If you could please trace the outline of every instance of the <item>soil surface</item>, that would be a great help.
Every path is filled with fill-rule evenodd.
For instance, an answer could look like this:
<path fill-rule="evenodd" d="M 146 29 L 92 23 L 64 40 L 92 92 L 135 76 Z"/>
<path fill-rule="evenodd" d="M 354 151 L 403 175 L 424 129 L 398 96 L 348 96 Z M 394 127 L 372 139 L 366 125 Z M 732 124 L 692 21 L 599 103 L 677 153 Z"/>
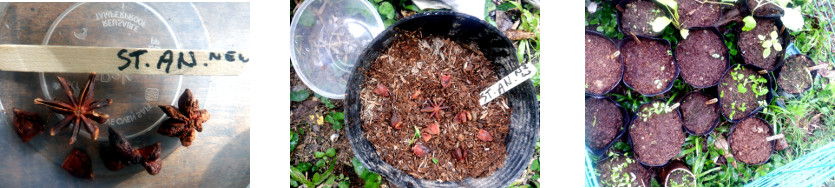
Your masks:
<path fill-rule="evenodd" d="M 806 67 L 814 66 L 813 62 L 805 56 L 793 56 L 787 59 L 781 68 L 779 79 L 777 79 L 777 83 L 780 88 L 784 91 L 791 94 L 799 94 L 810 87 L 812 82 L 811 74 Z"/>
<path fill-rule="evenodd" d="M 660 41 L 646 38 L 642 38 L 640 44 L 634 40 L 630 39 L 622 46 L 621 52 L 624 58 L 625 71 L 623 81 L 638 92 L 645 95 L 653 94 L 657 94 L 665 90 L 673 81 L 676 77 L 675 73 L 676 65 L 669 45 Z"/>
<path fill-rule="evenodd" d="M 620 109 L 616 105 L 616 104 L 609 100 L 604 98 L 600 99 L 596 98 L 587 98 L 585 101 L 585 131 L 586 145 L 590 147 L 591 149 L 596 150 L 604 149 L 617 135 L 623 125 L 623 115 Z"/>
<path fill-rule="evenodd" d="M 766 16 L 777 15 L 781 14 L 782 9 L 778 6 L 774 4 L 766 3 L 764 3 L 761 7 L 757 8 L 756 9 L 753 14 L 758 17 L 762 17 Z M 748 8 L 749 6 L 749 11 L 754 10 L 757 5 L 757 0 L 747 0 Z M 768 1 L 764 1 L 762 2 L 766 2 Z M 759 22 L 758 25 L 759 27 Z"/>
<path fill-rule="evenodd" d="M 671 187 L 686 187 L 695 186 L 695 179 L 691 176 L 686 171 L 682 170 L 677 170 L 672 172 L 671 172 L 667 178 L 666 186 Z M 673 186 L 673 185 L 677 185 L 678 186 Z"/>
<path fill-rule="evenodd" d="M 727 68 L 726 49 L 721 38 L 710 30 L 704 29 L 698 30 L 691 30 L 688 38 L 679 43 L 676 49 L 676 59 L 679 64 L 681 76 L 687 83 L 697 88 L 703 88 L 715 85 L 721 78 Z"/>
<path fill-rule="evenodd" d="M 764 162 L 769 159 L 773 148 L 772 142 L 766 141 L 766 138 L 771 135 L 769 125 L 763 121 L 755 117 L 751 117 L 742 121 L 736 125 L 729 139 L 729 143 L 734 157 L 739 160 L 748 164 L 759 164 Z"/>
<path fill-rule="evenodd" d="M 511 107 L 503 95 L 495 99 L 483 108 L 478 103 L 480 92 L 498 80 L 494 65 L 486 59 L 476 46 L 461 45 L 446 38 L 433 36 L 422 36 L 418 33 L 403 32 L 395 35 L 394 42 L 370 66 L 366 73 L 366 81 L 360 94 L 362 105 L 361 117 L 365 136 L 374 146 L 379 156 L 387 163 L 417 178 L 431 180 L 450 181 L 487 176 L 503 165 L 507 151 L 504 144 L 509 130 Z M 422 112 L 421 109 L 432 106 L 429 100 L 435 100 L 441 106 L 449 106 L 437 113 L 437 117 L 432 117 L 430 112 Z M 468 121 L 459 121 L 454 117 L 468 110 L 472 119 Z M 477 138 L 481 130 L 485 130 L 492 137 L 492 141 L 487 141 Z M 425 155 L 419 157 L 412 148 L 417 145 L 425 146 Z M 442 86 L 442 75 L 450 76 L 449 87 Z M 455 148 L 460 148 L 463 154 L 462 160 L 458 160 L 454 155 Z M 385 87 L 389 96 L 377 94 L 379 90 L 378 84 Z M 393 119 L 400 119 L 401 126 L 398 130 L 392 126 Z M 436 134 L 430 127 L 435 123 L 439 124 Z M 420 130 L 420 137 L 416 137 L 416 129 Z M 419 90 L 422 94 L 415 95 Z"/>
<path fill-rule="evenodd" d="M 633 144 L 634 151 L 637 158 L 646 165 L 651 166 L 658 166 L 666 164 L 669 160 L 678 155 L 684 142 L 685 138 L 684 132 L 682 129 L 682 120 L 677 111 L 674 110 L 666 113 L 662 110 L 658 113 L 651 108 L 655 103 L 659 106 L 665 106 L 664 102 L 658 101 L 642 105 L 639 109 L 639 114 L 630 127 L 629 131 Z"/>
<path fill-rule="evenodd" d="M 722 14 L 721 7 L 720 5 L 711 3 L 701 3 L 696 0 L 676 0 L 678 6 L 677 11 L 679 14 L 682 28 L 701 27 L 707 27 L 712 25 L 718 21 Z"/>
<path fill-rule="evenodd" d="M 624 187 L 628 186 L 633 187 L 649 187 L 652 175 L 650 171 L 645 168 L 632 157 L 618 156 L 613 156 L 613 157 L 606 159 L 595 166 L 595 172 L 599 173 L 598 179 L 601 186 L 612 187 Z M 619 174 L 614 182 L 612 176 L 615 173 Z"/>
<path fill-rule="evenodd" d="M 624 35 L 629 36 L 631 32 L 636 35 L 651 36 L 658 36 L 661 32 L 654 32 L 651 24 L 656 18 L 666 16 L 663 10 L 651 1 L 638 0 L 627 4 L 626 4 L 621 13 L 621 23 L 620 28 Z"/>
<path fill-rule="evenodd" d="M 623 66 L 621 62 L 621 58 L 620 53 L 614 43 L 613 43 L 607 38 L 597 35 L 587 33 L 585 36 L 585 80 L 586 92 L 589 93 L 600 95 L 604 94 L 616 86 L 620 82 L 623 71 Z"/>
<path fill-rule="evenodd" d="M 757 24 L 755 28 L 749 31 L 743 31 L 739 34 L 738 43 L 739 48 L 742 54 L 742 56 L 746 64 L 751 64 L 767 70 L 771 70 L 775 68 L 778 62 L 778 54 L 785 53 L 785 49 L 777 53 L 772 46 L 771 48 L 771 53 L 765 58 L 763 58 L 763 53 L 764 49 L 762 45 L 762 41 L 758 37 L 759 35 L 764 36 L 768 40 L 772 39 L 769 36 L 772 31 L 778 31 L 774 21 L 766 19 L 756 19 Z M 781 44 L 783 45 L 782 38 L 778 38 Z M 785 47 L 785 45 L 781 47 Z"/>
<path fill-rule="evenodd" d="M 719 113 L 719 107 L 718 103 L 704 104 L 713 98 L 698 92 L 687 95 L 682 101 L 680 107 L 684 126 L 687 130 L 696 135 L 702 135 L 707 134 L 712 127 L 716 125 L 718 119 L 720 118 Z"/>
<path fill-rule="evenodd" d="M 740 66 L 740 69 L 734 68 L 729 70 L 726 76 L 724 76 L 718 87 L 718 90 L 720 94 L 721 113 L 727 118 L 734 121 L 741 120 L 758 108 L 758 101 L 766 102 L 767 95 L 757 96 L 752 90 L 750 84 L 743 84 L 747 91 L 744 93 L 738 92 L 738 85 L 748 79 L 734 79 L 730 76 L 735 72 L 735 74 L 742 74 L 744 78 L 748 78 L 754 75 L 754 79 L 765 78 L 750 69 Z"/>

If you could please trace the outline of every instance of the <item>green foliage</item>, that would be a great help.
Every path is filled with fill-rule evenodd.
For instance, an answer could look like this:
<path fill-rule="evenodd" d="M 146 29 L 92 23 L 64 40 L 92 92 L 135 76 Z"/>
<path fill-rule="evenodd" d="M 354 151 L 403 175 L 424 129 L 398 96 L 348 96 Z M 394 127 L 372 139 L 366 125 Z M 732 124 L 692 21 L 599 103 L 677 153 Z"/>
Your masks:
<path fill-rule="evenodd" d="M 379 187 L 382 182 L 382 180 L 381 176 L 369 170 L 367 170 L 357 158 L 353 158 L 351 162 L 354 168 L 355 173 L 363 180 L 365 181 L 365 183 L 364 187 L 369 188 L 374 188 Z"/>
<path fill-rule="evenodd" d="M 299 102 L 303 101 L 309 97 L 310 95 L 310 93 L 305 89 L 301 89 L 303 90 L 296 91 L 292 91 L 290 95 L 290 100 L 294 102 Z"/>
<path fill-rule="evenodd" d="M 329 123 L 331 124 L 333 129 L 336 130 L 341 130 L 343 126 L 344 118 L 344 112 L 331 112 L 327 114 L 324 119 Z"/>
<path fill-rule="evenodd" d="M 313 173 L 313 176 L 309 178 L 304 174 L 311 165 L 308 163 L 301 163 L 295 167 L 291 165 L 291 186 L 299 186 L 299 182 L 300 183 L 308 187 L 316 187 L 316 185 L 321 185 L 324 187 L 330 187 L 335 183 L 336 177 L 331 175 L 333 171 L 334 166 L 336 162 L 335 159 L 331 161 L 329 166 L 325 172 L 320 173 L 318 170 L 325 165 L 323 160 L 319 160 L 309 173 Z"/>
<path fill-rule="evenodd" d="M 386 19 L 394 19 L 395 17 L 395 12 L 394 7 L 391 3 L 387 2 L 383 2 L 379 5 L 378 10 L 378 11 L 383 18 Z"/>
<path fill-rule="evenodd" d="M 318 94 L 314 93 L 314 96 L 318 98 L 328 109 L 331 109 L 335 107 L 335 106 L 329 98 L 322 96 Z"/>
<path fill-rule="evenodd" d="M 292 152 L 294 150 L 298 143 L 299 137 L 298 133 L 291 131 L 290 134 L 290 152 Z"/>
<path fill-rule="evenodd" d="M 415 133 L 412 139 L 410 140 L 408 145 L 412 145 L 416 139 L 420 138 L 421 136 L 420 132 L 417 126 L 416 125 L 414 126 L 415 132 Z"/>
<path fill-rule="evenodd" d="M 375 8 L 380 15 L 385 27 L 387 27 L 396 22 L 398 18 L 398 12 L 401 10 L 409 10 L 415 12 L 423 12 L 410 1 L 406 0 L 368 0 Z"/>
<path fill-rule="evenodd" d="M 334 148 L 330 148 L 326 150 L 326 153 L 325 151 L 326 156 L 330 157 L 334 157 L 336 154 L 336 150 Z"/>
<path fill-rule="evenodd" d="M 324 157 L 325 153 L 320 151 L 315 151 L 314 153 L 314 157 L 316 158 L 320 158 Z"/>
<path fill-rule="evenodd" d="M 769 40 L 766 36 L 760 35 L 758 35 L 758 38 L 764 49 L 763 54 L 763 58 L 765 58 L 769 56 L 771 52 L 771 47 L 773 47 L 776 53 L 778 53 L 783 50 L 782 49 L 782 45 L 780 43 L 779 36 L 777 32 L 778 31 L 773 31 L 769 34 L 770 38 Z"/>
<path fill-rule="evenodd" d="M 752 15 L 751 17 L 750 15 L 743 19 L 744 27 L 743 25 L 742 31 L 749 31 L 756 27 L 756 22 Z"/>
<path fill-rule="evenodd" d="M 594 0 L 598 3 L 598 7 L 594 14 L 587 11 L 585 11 L 585 26 L 588 27 L 590 26 L 595 28 L 596 31 L 602 33 L 607 36 L 611 38 L 621 39 L 625 36 L 622 33 L 618 32 L 617 25 L 616 10 L 613 3 L 602 3 L 598 0 Z"/>

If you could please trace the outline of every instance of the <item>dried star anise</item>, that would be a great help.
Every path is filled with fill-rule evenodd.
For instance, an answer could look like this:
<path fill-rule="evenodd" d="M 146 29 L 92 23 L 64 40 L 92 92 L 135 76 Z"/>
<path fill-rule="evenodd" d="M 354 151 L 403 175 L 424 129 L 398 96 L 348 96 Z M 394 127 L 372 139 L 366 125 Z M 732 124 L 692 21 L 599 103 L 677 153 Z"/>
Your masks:
<path fill-rule="evenodd" d="M 14 122 L 15 130 L 19 136 L 20 136 L 24 143 L 28 141 L 34 137 L 40 134 L 44 131 L 44 127 L 42 121 L 38 117 L 36 113 L 32 112 L 24 111 L 17 108 L 13 108 L 14 116 Z"/>
<path fill-rule="evenodd" d="M 92 120 L 101 124 L 105 122 L 109 117 L 109 115 L 93 111 L 111 104 L 113 100 L 109 99 L 94 101 L 94 89 L 96 78 L 96 73 L 91 73 L 88 78 L 88 82 L 78 95 L 80 96 L 76 99 L 73 94 L 74 92 L 65 79 L 57 75 L 59 83 L 62 86 L 69 101 L 65 102 L 54 100 L 46 100 L 39 98 L 34 99 L 34 103 L 46 106 L 53 112 L 65 115 L 64 119 L 60 121 L 51 129 L 50 134 L 54 136 L 57 131 L 67 127 L 71 124 L 73 125 L 72 135 L 69 144 L 74 143 L 80 128 L 83 124 L 86 131 L 90 133 L 93 140 L 97 139 L 99 128 L 89 120 Z"/>
<path fill-rule="evenodd" d="M 92 164 L 89 158 L 86 153 L 78 149 L 74 149 L 67 157 L 63 163 L 61 167 L 73 176 L 92 180 L 94 177 L 92 170 Z"/>
<path fill-rule="evenodd" d="M 422 112 L 432 112 L 430 115 L 431 118 L 432 116 L 436 117 L 436 120 L 439 120 L 440 116 L 440 112 L 445 109 L 447 109 L 450 107 L 446 106 L 442 106 L 444 102 L 443 100 L 439 100 L 433 101 L 431 100 L 427 102 L 431 105 L 429 106 L 427 106 L 420 110 Z"/>
<path fill-rule="evenodd" d="M 112 171 L 116 171 L 133 164 L 142 164 L 150 175 L 157 175 L 161 169 L 161 161 L 158 160 L 161 152 L 161 143 L 159 142 L 149 146 L 139 149 L 134 149 L 125 137 L 110 127 L 108 131 L 110 135 L 109 139 L 111 146 L 110 148 L 105 148 L 104 151 L 100 152 L 101 157 L 107 168 Z"/>
<path fill-rule="evenodd" d="M 197 132 L 202 132 L 203 124 L 211 117 L 206 109 L 200 110 L 198 100 L 196 100 L 190 90 L 186 89 L 179 99 L 178 102 L 178 108 L 171 105 L 159 105 L 163 112 L 171 118 L 168 119 L 162 123 L 157 132 L 167 136 L 180 138 L 182 146 L 190 146 L 196 137 Z"/>

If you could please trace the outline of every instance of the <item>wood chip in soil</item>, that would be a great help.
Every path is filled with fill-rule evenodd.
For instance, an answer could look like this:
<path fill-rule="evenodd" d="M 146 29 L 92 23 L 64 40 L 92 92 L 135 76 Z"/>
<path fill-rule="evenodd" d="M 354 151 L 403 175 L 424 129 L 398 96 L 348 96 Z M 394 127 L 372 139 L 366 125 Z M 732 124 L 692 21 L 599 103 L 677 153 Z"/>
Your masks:
<path fill-rule="evenodd" d="M 748 164 L 759 164 L 769 159 L 773 148 L 772 142 L 767 141 L 766 138 L 771 135 L 769 125 L 763 121 L 755 117 L 751 117 L 746 119 L 735 125 L 734 131 L 730 137 L 729 142 L 734 158 L 739 159 L 739 160 Z"/>
<path fill-rule="evenodd" d="M 697 135 L 702 135 L 707 133 L 717 122 L 720 117 L 719 114 L 718 103 L 706 104 L 705 103 L 713 98 L 698 92 L 686 96 L 681 102 L 680 111 L 681 109 L 683 123 L 686 129 Z"/>
<path fill-rule="evenodd" d="M 791 94 L 799 94 L 810 87 L 812 82 L 811 75 L 807 68 L 808 67 L 815 66 L 813 62 L 804 56 L 793 56 L 787 59 L 781 68 L 779 79 L 777 79 L 777 83 L 780 88 L 784 91 Z"/>
<path fill-rule="evenodd" d="M 634 33 L 635 35 L 652 36 L 657 36 L 662 33 L 653 31 L 651 23 L 657 18 L 665 16 L 664 11 L 654 3 L 651 1 L 638 0 L 626 4 L 621 13 L 621 31 L 626 36 L 630 35 L 630 33 Z"/>
<path fill-rule="evenodd" d="M 627 84 L 640 93 L 646 95 L 659 93 L 665 90 L 672 82 L 676 78 L 675 71 L 676 65 L 671 50 L 670 45 L 657 40 L 653 40 L 646 38 L 641 38 L 641 43 L 629 39 L 622 47 L 621 52 L 623 56 L 625 69 L 623 80 Z"/>
<path fill-rule="evenodd" d="M 759 39 L 759 36 L 763 36 L 767 40 L 771 40 L 770 33 L 775 30 L 779 33 L 778 29 L 774 21 L 766 19 L 756 19 L 756 27 L 749 31 L 743 31 L 739 34 L 738 43 L 739 48 L 742 54 L 742 56 L 746 64 L 751 64 L 766 70 L 771 70 L 775 68 L 778 62 L 778 54 L 785 53 L 785 47 L 787 46 L 782 46 L 784 49 L 778 52 L 774 50 L 774 47 L 771 47 L 771 53 L 765 58 L 763 58 L 763 53 L 764 49 L 762 45 L 762 40 Z M 779 42 L 783 45 L 782 38 L 778 38 Z"/>
<path fill-rule="evenodd" d="M 614 43 L 612 43 L 609 39 L 602 36 L 586 33 L 585 38 L 585 89 L 587 93 L 598 94 L 604 94 L 616 86 L 620 82 L 623 70 L 623 66 L 620 60 L 621 60 L 620 53 Z"/>
<path fill-rule="evenodd" d="M 727 68 L 726 49 L 722 39 L 713 32 L 706 29 L 701 29 L 697 30 L 691 30 L 688 38 L 679 43 L 676 49 L 676 59 L 679 64 L 682 78 L 688 83 L 697 88 L 703 88 L 715 85 L 721 78 Z"/>
<path fill-rule="evenodd" d="M 665 106 L 664 102 L 658 101 L 642 105 L 639 110 L 639 114 L 630 126 L 629 132 L 632 138 L 635 155 L 643 164 L 651 166 L 658 166 L 666 164 L 669 160 L 678 155 L 684 142 L 685 138 L 684 132 L 682 129 L 681 118 L 676 110 L 666 113 L 664 112 L 656 113 L 654 109 L 651 109 L 653 105 Z"/>
<path fill-rule="evenodd" d="M 418 32 L 398 31 L 391 45 L 369 66 L 360 96 L 362 107 L 361 117 L 365 136 L 374 146 L 379 156 L 387 163 L 416 178 L 441 181 L 453 181 L 487 176 L 503 165 L 507 151 L 504 145 L 509 129 L 511 111 L 509 102 L 502 96 L 492 101 L 485 107 L 481 107 L 478 102 L 480 92 L 498 80 L 494 65 L 488 61 L 476 46 L 462 45 L 440 36 L 424 36 Z M 420 110 L 430 105 L 428 100 L 443 100 L 443 106 L 450 107 L 438 113 L 439 120 Z M 415 155 L 411 149 L 413 145 L 419 143 L 429 148 L 429 153 L 422 157 Z M 454 148 L 462 148 L 467 151 L 466 160 L 460 161 L 453 156 Z M 373 93 L 378 84 L 385 86 L 390 93 L 390 97 L 383 97 Z M 395 112 L 400 118 L 402 126 L 399 130 L 390 126 L 391 117 Z M 492 137 L 493 141 L 482 141 L 477 138 L 477 133 L 481 130 L 486 130 Z M 472 120 L 464 122 L 453 119 L 464 111 L 468 111 Z M 439 124 L 440 134 L 431 135 L 427 131 L 427 127 L 434 123 Z M 409 144 L 415 134 L 415 126 L 419 129 L 421 136 L 432 135 L 427 142 L 422 138 L 414 138 L 414 144 Z M 451 84 L 445 89 L 441 83 L 442 75 L 450 76 Z M 415 98 L 411 99 L 417 90 L 421 92 Z"/>
<path fill-rule="evenodd" d="M 623 115 L 618 107 L 614 103 L 607 99 L 593 98 L 587 98 L 585 101 L 585 131 L 586 145 L 595 150 L 603 149 L 606 146 L 613 141 L 623 124 Z"/>

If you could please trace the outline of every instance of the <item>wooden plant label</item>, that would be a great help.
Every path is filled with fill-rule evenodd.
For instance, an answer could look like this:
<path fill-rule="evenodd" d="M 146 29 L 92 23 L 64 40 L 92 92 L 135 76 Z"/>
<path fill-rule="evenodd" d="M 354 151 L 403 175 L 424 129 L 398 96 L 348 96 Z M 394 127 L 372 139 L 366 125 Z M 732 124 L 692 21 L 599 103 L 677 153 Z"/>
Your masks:
<path fill-rule="evenodd" d="M 508 75 L 499 80 L 499 81 L 480 93 L 480 105 L 483 106 L 492 100 L 513 88 L 523 82 L 529 79 L 535 75 L 537 71 L 536 67 L 532 63 L 527 63 L 512 72 Z"/>
<path fill-rule="evenodd" d="M 242 73 L 249 60 L 241 51 L 212 51 L 165 49 L 131 48 L 101 47 L 71 46 L 16 45 L 0 45 L 0 70 L 7 71 L 32 72 L 88 73 L 93 72 L 109 74 L 150 74 L 173 75 L 237 75 Z"/>

